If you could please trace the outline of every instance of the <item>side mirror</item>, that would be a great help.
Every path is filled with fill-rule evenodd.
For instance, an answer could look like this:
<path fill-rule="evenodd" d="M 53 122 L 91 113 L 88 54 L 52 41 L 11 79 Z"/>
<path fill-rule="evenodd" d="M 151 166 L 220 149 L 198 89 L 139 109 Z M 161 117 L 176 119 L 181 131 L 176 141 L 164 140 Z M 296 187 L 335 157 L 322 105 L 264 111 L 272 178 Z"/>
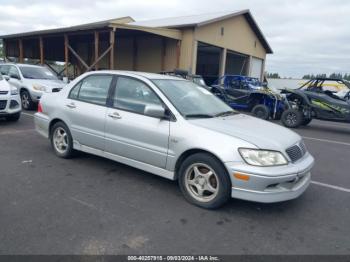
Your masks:
<path fill-rule="evenodd" d="M 9 79 L 11 78 L 7 75 L 3 75 L 3 78 L 7 81 L 11 80 Z"/>
<path fill-rule="evenodd" d="M 65 84 L 68 84 L 69 82 L 69 81 L 68 77 L 63 77 L 62 79 Z"/>
<path fill-rule="evenodd" d="M 10 74 L 9 77 L 12 78 L 20 80 L 20 77 L 18 75 L 14 74 Z"/>
<path fill-rule="evenodd" d="M 144 114 L 147 116 L 163 119 L 166 115 L 165 114 L 165 110 L 162 106 L 156 105 L 146 105 L 144 110 Z"/>

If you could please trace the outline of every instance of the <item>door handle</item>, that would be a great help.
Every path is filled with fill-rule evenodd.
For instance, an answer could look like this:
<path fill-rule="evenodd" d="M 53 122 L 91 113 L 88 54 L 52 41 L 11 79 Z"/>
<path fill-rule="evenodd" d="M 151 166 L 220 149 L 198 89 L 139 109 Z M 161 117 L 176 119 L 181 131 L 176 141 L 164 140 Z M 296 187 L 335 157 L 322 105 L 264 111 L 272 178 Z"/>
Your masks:
<path fill-rule="evenodd" d="M 121 119 L 122 118 L 119 114 L 118 112 L 115 112 L 108 114 L 108 117 L 115 119 Z"/>
<path fill-rule="evenodd" d="M 73 102 L 69 104 L 66 104 L 67 107 L 72 109 L 76 108 L 76 106 Z"/>

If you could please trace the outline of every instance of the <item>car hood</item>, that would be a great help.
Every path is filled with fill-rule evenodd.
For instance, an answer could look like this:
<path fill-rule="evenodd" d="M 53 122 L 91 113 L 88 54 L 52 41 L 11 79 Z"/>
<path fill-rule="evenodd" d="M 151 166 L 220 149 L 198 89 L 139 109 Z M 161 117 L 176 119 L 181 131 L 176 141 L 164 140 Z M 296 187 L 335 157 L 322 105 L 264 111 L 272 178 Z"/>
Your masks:
<path fill-rule="evenodd" d="M 11 88 L 8 82 L 4 79 L 2 80 L 0 80 L 0 91 L 10 91 Z"/>
<path fill-rule="evenodd" d="M 208 129 L 228 135 L 237 138 L 244 140 L 256 146 L 261 149 L 266 149 L 282 151 L 302 140 L 300 136 L 294 132 L 286 128 L 273 123 L 243 114 L 238 114 L 227 117 L 213 118 L 190 120 L 190 123 L 200 127 Z"/>
<path fill-rule="evenodd" d="M 30 84 L 35 84 L 42 85 L 52 90 L 54 88 L 62 88 L 67 84 L 60 80 L 54 80 L 36 79 L 26 79 L 26 82 Z"/>

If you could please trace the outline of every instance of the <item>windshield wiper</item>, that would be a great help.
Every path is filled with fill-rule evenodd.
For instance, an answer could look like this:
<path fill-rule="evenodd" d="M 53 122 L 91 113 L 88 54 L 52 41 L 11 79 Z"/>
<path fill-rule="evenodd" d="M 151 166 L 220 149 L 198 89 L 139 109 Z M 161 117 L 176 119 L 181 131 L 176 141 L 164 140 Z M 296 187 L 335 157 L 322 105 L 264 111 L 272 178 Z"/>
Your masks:
<path fill-rule="evenodd" d="M 184 116 L 187 118 L 211 118 L 215 117 L 213 115 L 205 114 L 188 114 Z"/>
<path fill-rule="evenodd" d="M 215 117 L 222 117 L 226 116 L 239 114 L 238 112 L 234 111 L 224 111 L 226 112 L 222 112 L 215 115 Z"/>

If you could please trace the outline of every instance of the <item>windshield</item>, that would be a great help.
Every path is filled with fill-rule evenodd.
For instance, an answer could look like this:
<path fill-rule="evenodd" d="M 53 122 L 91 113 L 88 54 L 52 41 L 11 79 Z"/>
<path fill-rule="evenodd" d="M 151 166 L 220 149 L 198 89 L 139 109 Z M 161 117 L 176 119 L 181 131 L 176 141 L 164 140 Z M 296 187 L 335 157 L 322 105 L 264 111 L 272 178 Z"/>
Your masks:
<path fill-rule="evenodd" d="M 46 68 L 42 67 L 23 66 L 21 66 L 19 67 L 24 78 L 31 79 L 39 79 L 56 80 L 58 79 L 51 71 Z"/>
<path fill-rule="evenodd" d="M 195 84 L 193 82 L 180 80 L 152 80 L 172 103 L 181 114 L 186 117 L 195 117 L 202 118 L 209 117 L 222 116 L 226 114 L 232 114 L 237 113 L 206 89 Z"/>

